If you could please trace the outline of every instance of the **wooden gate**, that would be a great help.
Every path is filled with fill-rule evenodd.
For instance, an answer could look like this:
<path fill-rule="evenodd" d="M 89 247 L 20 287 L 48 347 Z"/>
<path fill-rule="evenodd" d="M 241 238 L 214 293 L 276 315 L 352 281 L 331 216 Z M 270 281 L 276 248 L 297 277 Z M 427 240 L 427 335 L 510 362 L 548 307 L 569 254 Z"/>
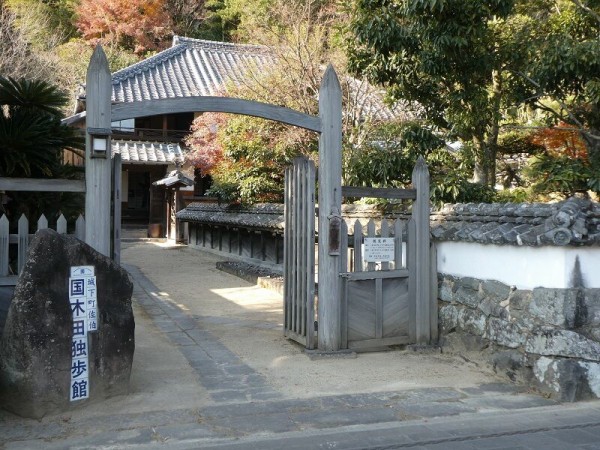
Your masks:
<path fill-rule="evenodd" d="M 391 261 L 376 262 L 363 252 L 363 244 L 370 255 L 374 251 L 364 244 L 363 226 L 357 219 L 353 228 L 353 248 L 349 249 L 347 240 L 343 241 L 341 250 L 342 260 L 342 336 L 342 348 L 355 349 L 375 348 L 392 345 L 406 344 L 414 342 L 414 332 L 411 332 L 416 308 L 415 285 L 415 220 L 408 221 L 394 220 L 391 234 L 388 220 L 382 219 L 380 232 L 376 233 L 375 222 L 371 219 L 367 226 L 366 239 L 390 252 Z M 342 236 L 348 235 L 347 225 L 342 223 Z M 365 263 L 365 256 L 372 261 Z"/>
<path fill-rule="evenodd" d="M 348 239 L 342 239 L 340 250 L 341 304 L 341 349 L 363 349 L 410 343 L 428 344 L 437 340 L 437 301 L 434 286 L 438 281 L 432 279 L 434 272 L 431 268 L 429 213 L 429 173 L 423 158 L 419 158 L 412 175 L 412 189 L 391 189 L 343 187 L 342 192 L 345 197 L 363 197 L 412 200 L 412 213 L 409 221 L 394 220 L 391 229 L 387 219 L 382 219 L 380 232 L 376 233 L 375 221 L 368 221 L 366 237 L 360 222 L 356 221 L 353 228 L 353 248 L 349 252 Z M 348 236 L 347 224 L 342 221 L 340 233 L 344 238 Z"/>
<path fill-rule="evenodd" d="M 314 162 L 302 157 L 297 157 L 294 161 L 293 166 L 286 170 L 285 179 L 285 223 L 284 246 L 284 330 L 285 336 L 305 345 L 307 349 L 315 349 L 315 205 L 315 167 Z"/>
<path fill-rule="evenodd" d="M 315 309 L 315 167 L 307 158 L 295 158 L 293 167 L 287 168 L 285 187 L 284 284 L 284 335 L 312 349 L 318 347 L 320 351 L 332 351 L 321 347 L 321 335 L 317 346 L 317 321 L 320 328 L 324 319 L 321 313 L 321 301 L 329 301 L 339 307 L 339 348 L 333 351 L 348 349 L 363 350 L 410 343 L 427 344 L 437 340 L 437 309 L 433 286 L 437 281 L 432 279 L 429 234 L 429 176 L 424 160 L 420 158 L 413 173 L 413 187 L 409 189 L 387 189 L 342 186 L 342 197 L 374 197 L 412 201 L 412 214 L 407 220 L 381 221 L 380 229 L 376 231 L 376 223 L 371 219 L 366 226 L 366 234 L 359 220 L 352 223 L 353 236 L 349 239 L 348 226 L 338 213 L 327 217 L 327 232 L 330 238 L 326 252 L 319 254 L 319 264 L 325 256 L 339 260 L 337 276 L 339 295 L 331 302 L 331 298 L 322 298 L 319 290 L 319 310 L 317 315 Z M 386 254 L 373 251 L 375 244 Z"/>

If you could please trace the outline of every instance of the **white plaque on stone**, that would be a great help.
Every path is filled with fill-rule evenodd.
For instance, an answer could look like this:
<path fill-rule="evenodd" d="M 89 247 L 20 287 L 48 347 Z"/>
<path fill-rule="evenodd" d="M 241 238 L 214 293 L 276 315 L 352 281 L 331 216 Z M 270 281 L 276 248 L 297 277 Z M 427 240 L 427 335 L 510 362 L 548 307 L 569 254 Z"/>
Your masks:
<path fill-rule="evenodd" d="M 94 266 L 72 266 L 71 268 L 71 272 L 70 276 L 72 277 L 87 276 L 93 276 L 95 275 L 95 271 Z"/>

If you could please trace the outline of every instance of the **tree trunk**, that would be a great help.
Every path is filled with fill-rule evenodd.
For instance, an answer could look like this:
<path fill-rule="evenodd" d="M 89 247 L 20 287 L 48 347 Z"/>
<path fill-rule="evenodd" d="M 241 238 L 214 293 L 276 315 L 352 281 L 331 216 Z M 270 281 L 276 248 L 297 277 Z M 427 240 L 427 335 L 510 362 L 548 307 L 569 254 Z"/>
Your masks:
<path fill-rule="evenodd" d="M 494 187 L 495 183 L 496 167 L 497 139 L 498 135 L 496 130 L 496 134 L 489 134 L 486 139 L 482 136 L 475 137 L 473 141 L 476 148 L 476 159 L 474 169 L 473 181 L 478 184 Z"/>
<path fill-rule="evenodd" d="M 487 185 L 488 183 L 487 171 L 485 165 L 485 141 L 481 136 L 477 136 L 473 138 L 473 142 L 475 149 L 475 161 L 473 177 L 473 182 L 482 185 Z"/>
<path fill-rule="evenodd" d="M 581 131 L 580 134 L 582 138 L 585 143 L 589 159 L 592 164 L 600 168 L 600 131 L 594 129 L 587 131 Z"/>
<path fill-rule="evenodd" d="M 485 127 L 486 131 L 473 139 L 476 146 L 477 156 L 474 172 L 474 182 L 491 187 L 495 187 L 496 173 L 496 160 L 498 144 L 499 127 L 502 86 L 500 73 L 497 71 L 493 71 L 492 76 L 492 94 L 490 100 L 490 106 L 492 117 L 490 122 Z"/>

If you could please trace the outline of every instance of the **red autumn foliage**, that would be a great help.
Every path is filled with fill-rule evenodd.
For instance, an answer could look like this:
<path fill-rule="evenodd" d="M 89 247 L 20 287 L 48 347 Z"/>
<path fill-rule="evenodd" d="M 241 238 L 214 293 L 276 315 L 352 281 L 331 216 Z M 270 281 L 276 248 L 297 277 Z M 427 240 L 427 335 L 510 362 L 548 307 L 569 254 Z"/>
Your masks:
<path fill-rule="evenodd" d="M 560 123 L 557 127 L 541 129 L 532 134 L 531 139 L 532 143 L 543 146 L 550 155 L 555 156 L 565 155 L 571 158 L 587 160 L 587 150 L 584 142 L 578 130 L 570 128 L 568 124 L 564 123 Z"/>
<path fill-rule="evenodd" d="M 100 41 L 142 54 L 147 51 L 164 48 L 166 44 L 166 38 L 170 36 L 172 28 L 171 19 L 165 8 L 165 0 L 82 0 L 77 9 L 77 26 L 84 39 L 95 44 Z"/>
<path fill-rule="evenodd" d="M 191 151 L 187 155 L 187 160 L 197 168 L 201 169 L 203 174 L 209 174 L 216 164 L 223 159 L 223 149 L 217 139 L 217 134 L 219 127 L 225 126 L 226 120 L 226 115 L 219 113 L 211 113 L 209 112 L 197 117 L 192 124 L 191 129 L 192 133 L 186 138 L 185 142 Z"/>

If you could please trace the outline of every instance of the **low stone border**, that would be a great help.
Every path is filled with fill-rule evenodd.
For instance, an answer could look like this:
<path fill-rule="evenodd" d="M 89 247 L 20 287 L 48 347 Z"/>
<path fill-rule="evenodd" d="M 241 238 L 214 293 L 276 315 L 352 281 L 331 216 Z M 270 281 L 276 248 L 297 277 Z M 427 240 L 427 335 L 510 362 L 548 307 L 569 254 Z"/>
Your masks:
<path fill-rule="evenodd" d="M 261 287 L 272 290 L 283 296 L 283 275 L 270 269 L 242 262 L 234 261 L 224 261 L 216 263 L 216 268 L 230 274 L 234 275 L 247 281 L 256 284 Z"/>

